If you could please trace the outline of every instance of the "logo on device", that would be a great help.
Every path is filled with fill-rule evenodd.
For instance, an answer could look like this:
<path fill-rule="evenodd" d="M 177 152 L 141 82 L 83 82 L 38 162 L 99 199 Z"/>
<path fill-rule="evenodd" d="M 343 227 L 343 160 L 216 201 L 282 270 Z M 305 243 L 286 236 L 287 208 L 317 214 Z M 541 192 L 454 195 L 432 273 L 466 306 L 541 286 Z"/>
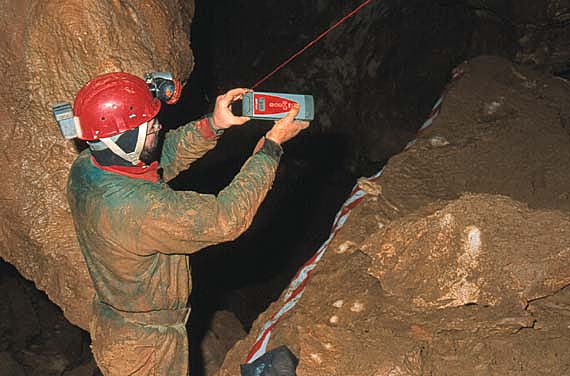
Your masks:
<path fill-rule="evenodd" d="M 260 94 L 254 93 L 254 95 L 256 106 L 255 111 L 259 114 L 278 114 L 284 112 L 288 112 L 292 108 L 295 103 L 294 101 L 281 97 L 264 94 Z"/>

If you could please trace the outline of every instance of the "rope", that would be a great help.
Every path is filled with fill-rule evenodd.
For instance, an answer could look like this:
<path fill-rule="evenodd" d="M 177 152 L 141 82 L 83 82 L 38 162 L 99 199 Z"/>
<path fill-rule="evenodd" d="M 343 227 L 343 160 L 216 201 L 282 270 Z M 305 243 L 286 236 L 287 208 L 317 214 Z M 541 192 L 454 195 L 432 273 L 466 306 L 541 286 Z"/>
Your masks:
<path fill-rule="evenodd" d="M 361 4 L 349 13 L 343 17 L 322 33 L 306 45 L 300 50 L 294 54 L 261 79 L 250 88 L 255 88 L 268 79 L 276 73 L 293 60 L 303 53 L 309 48 L 315 44 L 322 39 L 333 30 L 348 19 L 353 16 L 357 13 L 363 8 L 372 2 L 374 0 L 366 0 Z"/>

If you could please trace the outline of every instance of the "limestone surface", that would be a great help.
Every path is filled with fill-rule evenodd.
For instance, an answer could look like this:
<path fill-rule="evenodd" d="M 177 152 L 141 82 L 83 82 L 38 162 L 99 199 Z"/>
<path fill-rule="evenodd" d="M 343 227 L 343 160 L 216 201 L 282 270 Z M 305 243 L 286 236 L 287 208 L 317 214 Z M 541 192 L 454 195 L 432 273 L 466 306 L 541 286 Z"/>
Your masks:
<path fill-rule="evenodd" d="M 0 176 L 3 185 L 0 195 L 0 257 L 17 267 L 21 274 L 30 279 L 63 309 L 67 318 L 84 329 L 88 327 L 93 289 L 77 242 L 65 192 L 69 168 L 77 153 L 76 144 L 63 139 L 51 114 L 51 104 L 65 101 L 72 102 L 77 91 L 93 77 L 107 72 L 124 71 L 139 75 L 149 71 L 170 71 L 177 77 L 186 78 L 194 66 L 188 36 L 194 9 L 193 1 L 171 0 L 151 0 L 142 2 L 125 0 L 9 0 L 0 2 L 0 71 L 4 80 L 0 97 L 3 105 L 0 111 L 0 154 L 3 164 Z"/>

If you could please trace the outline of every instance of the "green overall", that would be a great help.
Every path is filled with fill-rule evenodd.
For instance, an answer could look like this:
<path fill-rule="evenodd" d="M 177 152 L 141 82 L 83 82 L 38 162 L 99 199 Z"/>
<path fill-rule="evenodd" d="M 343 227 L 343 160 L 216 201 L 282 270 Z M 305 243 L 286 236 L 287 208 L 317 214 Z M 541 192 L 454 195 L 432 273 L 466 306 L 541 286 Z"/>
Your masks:
<path fill-rule="evenodd" d="M 190 266 L 187 255 L 210 245 L 235 239 L 249 227 L 258 208 L 272 185 L 280 154 L 268 152 L 265 146 L 249 158 L 230 184 L 217 195 L 172 190 L 165 182 L 173 178 L 216 145 L 216 140 L 203 136 L 195 121 L 166 134 L 160 163 L 164 181 L 153 183 L 148 180 L 133 178 L 99 168 L 94 164 L 89 150 L 83 151 L 72 165 L 68 185 L 68 196 L 80 245 L 95 287 L 94 315 L 91 323 L 92 349 L 96 360 L 104 375 L 188 375 L 188 343 L 185 325 L 188 315 L 187 301 L 191 290 Z"/>

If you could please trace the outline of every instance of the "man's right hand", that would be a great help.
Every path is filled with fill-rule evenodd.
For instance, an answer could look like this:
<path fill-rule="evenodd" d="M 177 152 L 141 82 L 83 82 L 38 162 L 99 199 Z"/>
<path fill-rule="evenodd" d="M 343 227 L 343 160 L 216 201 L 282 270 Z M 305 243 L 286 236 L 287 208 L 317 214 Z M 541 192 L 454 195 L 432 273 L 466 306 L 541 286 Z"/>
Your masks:
<path fill-rule="evenodd" d="M 216 129 L 226 129 L 234 125 L 242 125 L 251 119 L 249 117 L 241 116 L 236 116 L 232 113 L 231 108 L 232 103 L 242 99 L 244 94 L 251 91 L 251 89 L 237 88 L 228 91 L 224 94 L 217 97 L 212 117 L 213 124 Z"/>
<path fill-rule="evenodd" d="M 278 144 L 281 144 L 295 137 L 298 133 L 304 129 L 308 128 L 310 123 L 307 121 L 298 121 L 294 120 L 296 115 L 298 114 L 300 108 L 300 104 L 295 104 L 289 112 L 284 118 L 277 120 L 271 130 L 269 130 L 265 137 L 271 140 Z"/>

